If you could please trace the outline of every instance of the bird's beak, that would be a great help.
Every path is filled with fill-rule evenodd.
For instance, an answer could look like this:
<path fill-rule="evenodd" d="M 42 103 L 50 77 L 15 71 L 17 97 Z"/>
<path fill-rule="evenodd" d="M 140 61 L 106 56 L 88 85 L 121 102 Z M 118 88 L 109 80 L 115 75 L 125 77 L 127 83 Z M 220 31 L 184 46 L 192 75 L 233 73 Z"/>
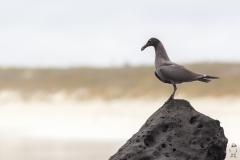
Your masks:
<path fill-rule="evenodd" d="M 142 51 L 149 46 L 147 45 L 149 44 L 145 44 L 141 49 L 141 51 Z"/>

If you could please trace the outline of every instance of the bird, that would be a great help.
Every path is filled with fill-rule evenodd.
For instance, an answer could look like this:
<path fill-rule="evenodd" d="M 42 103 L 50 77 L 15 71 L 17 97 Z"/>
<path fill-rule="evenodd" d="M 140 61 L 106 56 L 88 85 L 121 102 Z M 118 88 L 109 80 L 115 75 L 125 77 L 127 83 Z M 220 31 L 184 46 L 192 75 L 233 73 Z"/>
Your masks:
<path fill-rule="evenodd" d="M 174 88 L 174 91 L 165 103 L 165 104 L 170 102 L 170 101 L 174 99 L 174 96 L 177 89 L 176 84 L 178 84 L 186 82 L 198 81 L 207 83 L 215 79 L 219 79 L 219 77 L 206 75 L 204 74 L 197 73 L 188 69 L 183 66 L 173 62 L 169 59 L 168 55 L 161 41 L 156 38 L 150 38 L 147 42 L 141 49 L 141 51 L 150 46 L 153 46 L 155 50 L 155 75 L 158 79 L 164 83 L 172 84 Z"/>

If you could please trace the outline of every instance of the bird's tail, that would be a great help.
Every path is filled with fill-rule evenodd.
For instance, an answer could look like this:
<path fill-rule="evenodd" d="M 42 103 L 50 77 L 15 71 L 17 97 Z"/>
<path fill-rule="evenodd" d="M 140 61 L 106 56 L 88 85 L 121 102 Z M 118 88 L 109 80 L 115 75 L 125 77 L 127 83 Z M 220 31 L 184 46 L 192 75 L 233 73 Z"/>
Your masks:
<path fill-rule="evenodd" d="M 198 78 L 197 80 L 205 83 L 208 83 L 215 79 L 221 79 L 218 77 L 206 75 L 203 76 Z"/>

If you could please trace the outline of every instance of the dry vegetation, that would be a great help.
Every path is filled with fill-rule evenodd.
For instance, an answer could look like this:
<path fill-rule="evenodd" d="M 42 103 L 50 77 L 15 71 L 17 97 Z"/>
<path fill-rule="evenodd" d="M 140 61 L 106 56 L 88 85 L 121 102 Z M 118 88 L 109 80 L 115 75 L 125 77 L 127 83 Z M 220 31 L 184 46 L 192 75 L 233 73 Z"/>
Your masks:
<path fill-rule="evenodd" d="M 23 98 L 28 99 L 37 94 L 43 97 L 46 95 L 57 94 L 55 93 L 63 92 L 70 97 L 73 96 L 78 99 L 99 98 L 109 99 L 116 98 L 136 98 L 140 97 L 153 98 L 170 95 L 173 89 L 171 85 L 165 84 L 160 81 L 154 76 L 154 67 L 144 66 L 142 67 L 105 68 L 80 68 L 58 69 L 51 68 L 45 69 L 37 69 L 21 68 L 23 69 L 14 68 L 0 69 L 0 85 L 1 91 L 9 90 L 18 92 Z M 205 63 L 193 64 L 184 65 L 188 68 L 198 72 L 220 77 L 221 79 L 208 84 L 197 82 L 178 85 L 178 89 L 177 94 L 183 94 L 194 97 L 199 96 L 223 96 L 227 95 L 236 96 L 240 96 L 240 64 L 231 64 L 215 63 L 213 64 Z"/>

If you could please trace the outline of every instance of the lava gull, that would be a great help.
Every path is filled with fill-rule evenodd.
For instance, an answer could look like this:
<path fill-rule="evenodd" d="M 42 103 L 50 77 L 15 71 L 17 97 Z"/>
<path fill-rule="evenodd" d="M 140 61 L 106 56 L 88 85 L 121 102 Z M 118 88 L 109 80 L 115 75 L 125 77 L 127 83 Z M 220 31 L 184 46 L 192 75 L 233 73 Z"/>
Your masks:
<path fill-rule="evenodd" d="M 148 40 L 148 42 L 141 48 L 142 52 L 146 47 L 153 46 L 155 50 L 155 75 L 161 82 L 172 84 L 174 88 L 173 92 L 169 98 L 165 103 L 167 103 L 174 99 L 174 95 L 177 89 L 176 84 L 182 83 L 185 82 L 199 81 L 207 83 L 214 79 L 219 79 L 219 77 L 211 76 L 198 73 L 191 71 L 187 69 L 183 66 L 175 63 L 170 60 L 162 43 L 156 38 L 152 38 Z"/>

